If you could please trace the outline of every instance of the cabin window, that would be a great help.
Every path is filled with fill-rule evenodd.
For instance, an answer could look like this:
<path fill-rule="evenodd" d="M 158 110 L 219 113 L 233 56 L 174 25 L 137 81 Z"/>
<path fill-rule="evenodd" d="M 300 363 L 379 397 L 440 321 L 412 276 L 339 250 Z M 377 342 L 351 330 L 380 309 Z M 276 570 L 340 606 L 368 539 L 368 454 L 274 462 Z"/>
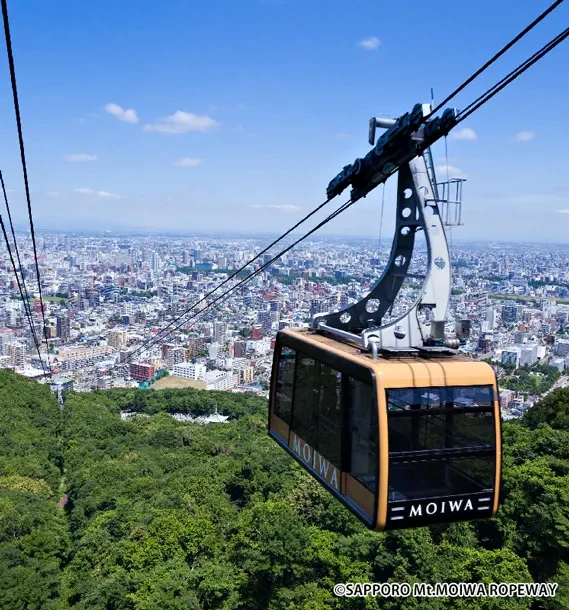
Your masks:
<path fill-rule="evenodd" d="M 348 407 L 349 457 L 349 467 L 348 471 L 350 475 L 371 491 L 375 493 L 377 482 L 377 471 L 378 455 L 376 410 L 373 400 L 372 386 L 353 378 L 349 378 Z"/>
<path fill-rule="evenodd" d="M 297 364 L 294 394 L 294 407 L 292 417 L 292 429 L 294 433 L 307 443 L 324 458 L 339 468 L 341 464 L 341 424 L 342 420 L 341 397 L 341 373 L 333 368 L 299 352 L 296 359 Z"/>
<path fill-rule="evenodd" d="M 316 414 L 318 406 L 319 396 L 319 388 L 316 384 L 316 360 L 298 352 L 296 360 L 296 372 L 294 392 L 294 407 L 292 415 L 292 429 L 297 436 L 307 443 L 314 449 L 316 449 L 317 434 L 316 425 Z"/>
<path fill-rule="evenodd" d="M 319 385 L 320 389 L 319 406 L 317 421 L 318 436 L 317 451 L 325 458 L 337 467 L 341 467 L 341 443 L 342 439 L 341 432 L 342 415 L 341 402 L 341 373 L 325 364 L 319 364 Z"/>
<path fill-rule="evenodd" d="M 295 350 L 282 346 L 280 354 L 275 400 L 275 415 L 290 425 L 292 409 L 292 402 L 296 355 Z"/>

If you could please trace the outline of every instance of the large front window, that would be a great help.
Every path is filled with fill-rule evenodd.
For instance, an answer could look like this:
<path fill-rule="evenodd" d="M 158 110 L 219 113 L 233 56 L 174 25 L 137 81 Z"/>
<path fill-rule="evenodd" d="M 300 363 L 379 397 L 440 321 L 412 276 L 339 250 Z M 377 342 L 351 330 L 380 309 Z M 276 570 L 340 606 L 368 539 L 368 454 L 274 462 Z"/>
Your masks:
<path fill-rule="evenodd" d="M 389 500 L 394 501 L 491 491 L 494 485 L 495 451 L 494 391 L 491 386 L 472 386 L 468 387 L 452 387 L 397 389 L 387 391 L 389 446 Z"/>

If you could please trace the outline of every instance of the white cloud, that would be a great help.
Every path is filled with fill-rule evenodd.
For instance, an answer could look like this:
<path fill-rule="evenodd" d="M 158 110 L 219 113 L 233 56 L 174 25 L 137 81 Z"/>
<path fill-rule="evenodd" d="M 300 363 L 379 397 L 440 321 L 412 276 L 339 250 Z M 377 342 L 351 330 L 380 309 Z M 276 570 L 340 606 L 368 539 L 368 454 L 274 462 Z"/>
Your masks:
<path fill-rule="evenodd" d="M 533 140 L 535 136 L 535 132 L 531 131 L 521 131 L 516 134 L 515 139 L 516 141 L 523 142 L 529 141 Z"/>
<path fill-rule="evenodd" d="M 168 134 L 183 134 L 192 131 L 206 132 L 216 127 L 220 124 L 208 115 L 199 115 L 178 110 L 170 116 L 162 117 L 157 119 L 157 123 L 144 125 L 143 129 L 146 131 Z"/>
<path fill-rule="evenodd" d="M 336 135 L 337 138 L 340 139 L 344 139 L 348 137 L 349 137 L 347 133 L 343 132 L 337 132 Z"/>
<path fill-rule="evenodd" d="M 113 199 L 117 199 L 126 198 L 118 194 L 106 191 L 100 190 L 96 190 L 89 188 L 82 187 L 75 189 L 75 192 L 85 195 L 95 195 L 102 198 Z"/>
<path fill-rule="evenodd" d="M 569 214 L 569 208 L 567 208 L 563 209 L 557 210 L 557 213 L 562 214 Z"/>
<path fill-rule="evenodd" d="M 261 209 L 272 209 L 280 211 L 288 212 L 292 212 L 300 210 L 301 208 L 295 205 L 267 205 L 257 204 L 249 206 L 252 208 Z"/>
<path fill-rule="evenodd" d="M 478 136 L 474 130 L 470 128 L 463 128 L 459 130 L 451 132 L 451 138 L 459 140 L 477 140 Z"/>
<path fill-rule="evenodd" d="M 371 37 L 362 40 L 358 42 L 358 45 L 368 50 L 375 50 L 381 45 L 381 41 L 376 37 Z"/>
<path fill-rule="evenodd" d="M 193 158 L 185 157 L 177 160 L 172 163 L 179 167 L 195 167 L 201 165 L 203 161 L 198 158 Z"/>
<path fill-rule="evenodd" d="M 243 133 L 246 131 L 244 127 L 241 125 L 237 125 L 234 129 L 233 127 L 233 132 L 238 133 Z"/>
<path fill-rule="evenodd" d="M 71 162 L 75 162 L 96 161 L 99 157 L 96 155 L 84 153 L 78 153 L 74 154 L 65 155 L 66 160 Z"/>
<path fill-rule="evenodd" d="M 120 120 L 124 122 L 131 123 L 137 123 L 139 119 L 135 110 L 133 109 L 124 109 L 120 106 L 113 103 L 108 103 L 104 108 L 108 113 L 116 117 Z"/>
<path fill-rule="evenodd" d="M 459 178 L 466 179 L 467 175 L 460 169 L 456 167 L 449 164 L 448 167 L 448 174 L 449 178 Z M 447 176 L 447 164 L 443 165 L 436 166 L 437 179 L 442 181 L 446 180 Z"/>
<path fill-rule="evenodd" d="M 59 196 L 61 194 L 60 191 L 54 190 L 49 190 L 51 191 L 47 191 L 47 196 L 51 198 L 55 198 Z"/>

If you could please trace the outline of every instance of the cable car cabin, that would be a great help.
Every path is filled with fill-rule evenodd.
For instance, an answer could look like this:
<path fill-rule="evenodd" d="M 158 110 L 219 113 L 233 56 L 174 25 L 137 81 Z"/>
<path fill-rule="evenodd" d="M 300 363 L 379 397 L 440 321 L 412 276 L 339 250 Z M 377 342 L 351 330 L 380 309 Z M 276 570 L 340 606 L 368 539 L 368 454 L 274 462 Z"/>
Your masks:
<path fill-rule="evenodd" d="M 311 330 L 278 332 L 275 348 L 270 399 L 269 434 L 322 484 L 372 529 L 383 530 L 406 528 L 438 523 L 491 517 L 496 513 L 499 501 L 501 469 L 501 424 L 496 378 L 490 365 L 460 356 L 378 358 Z"/>

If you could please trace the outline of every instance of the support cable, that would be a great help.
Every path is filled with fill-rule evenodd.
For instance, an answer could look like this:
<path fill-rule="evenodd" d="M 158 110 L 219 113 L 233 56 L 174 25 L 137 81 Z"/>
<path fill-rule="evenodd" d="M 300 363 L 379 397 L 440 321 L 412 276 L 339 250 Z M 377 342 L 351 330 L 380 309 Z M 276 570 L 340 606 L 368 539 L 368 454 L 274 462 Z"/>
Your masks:
<path fill-rule="evenodd" d="M 16 119 L 21 160 L 24 178 L 27 205 L 36 271 L 37 277 L 41 310 L 43 329 L 43 334 L 46 346 L 48 367 L 51 375 L 51 368 L 49 354 L 49 345 L 47 340 L 45 312 L 43 300 L 35 234 L 28 178 L 20 111 L 14 62 L 11 39 L 7 5 L 7 0 L 1 0 L 2 11 L 7 51 L 14 108 Z"/>
<path fill-rule="evenodd" d="M 508 85 L 515 80 L 528 69 L 566 39 L 569 35 L 569 26 L 540 49 L 504 77 L 493 86 L 471 103 L 457 115 L 457 124 L 467 119 L 473 113 Z"/>
<path fill-rule="evenodd" d="M 11 263 L 15 274 L 16 280 L 21 297 L 25 304 L 26 299 L 24 293 L 19 277 L 17 273 L 14 259 L 2 215 L 0 213 L 0 224 Z M 25 307 L 26 314 L 31 330 L 33 339 L 44 374 L 46 378 L 48 374 L 45 368 L 41 355 L 39 344 L 33 324 L 33 320 Z"/>
<path fill-rule="evenodd" d="M 23 291 L 26 297 L 24 301 L 24 306 L 29 318 L 32 318 L 31 306 L 29 302 L 29 294 L 26 286 L 24 273 L 16 238 L 11 212 L 4 180 L 2 172 L 0 169 L 0 179 L 2 191 L 7 212 L 15 251 L 19 269 L 20 271 L 22 281 Z M 36 336 L 35 327 L 34 328 L 34 336 Z"/>
<path fill-rule="evenodd" d="M 429 113 L 426 118 L 428 118 L 434 114 L 439 110 L 459 93 L 482 73 L 538 24 L 548 15 L 564 1 L 562 0 L 557 0 L 552 4 L 514 38 L 508 43 L 480 68 L 474 73 L 450 94 Z"/>

